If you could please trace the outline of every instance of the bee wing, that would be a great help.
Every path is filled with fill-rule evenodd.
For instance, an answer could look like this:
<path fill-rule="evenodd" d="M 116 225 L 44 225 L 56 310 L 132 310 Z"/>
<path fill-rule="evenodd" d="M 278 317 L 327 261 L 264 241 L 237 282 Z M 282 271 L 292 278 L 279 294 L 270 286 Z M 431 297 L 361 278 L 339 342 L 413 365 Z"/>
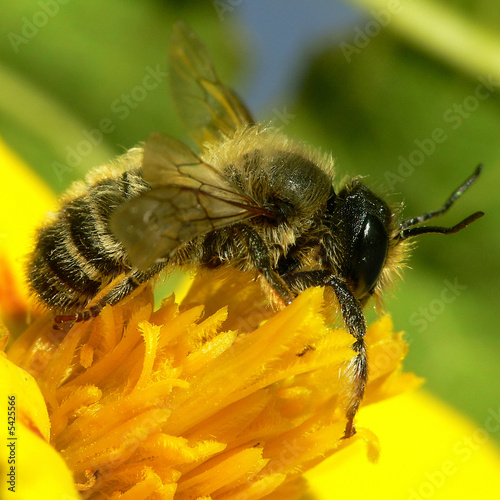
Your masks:
<path fill-rule="evenodd" d="M 181 245 L 191 240 L 195 237 L 257 215 L 271 216 L 269 212 L 256 204 L 253 200 L 241 192 L 224 177 L 219 171 L 202 161 L 186 146 L 175 139 L 159 134 L 154 134 L 147 140 L 144 150 L 143 171 L 144 178 L 151 186 L 151 190 L 131 199 L 116 209 L 111 218 L 111 229 L 116 238 L 124 245 L 129 259 L 133 266 L 145 270 L 155 263 L 167 258 Z"/>
<path fill-rule="evenodd" d="M 182 120 L 197 144 L 201 147 L 205 142 L 220 138 L 221 133 L 231 137 L 238 128 L 254 122 L 245 106 L 233 92 L 221 83 L 216 73 L 207 50 L 197 36 L 185 23 L 179 22 L 173 28 L 169 57 L 170 83 L 175 105 Z"/>

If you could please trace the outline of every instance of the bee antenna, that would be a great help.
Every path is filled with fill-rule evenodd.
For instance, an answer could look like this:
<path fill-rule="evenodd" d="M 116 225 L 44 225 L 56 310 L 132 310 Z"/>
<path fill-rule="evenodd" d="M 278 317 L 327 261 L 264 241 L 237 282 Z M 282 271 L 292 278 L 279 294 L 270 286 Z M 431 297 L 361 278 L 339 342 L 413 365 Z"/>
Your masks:
<path fill-rule="evenodd" d="M 407 229 L 401 231 L 399 235 L 399 239 L 402 240 L 423 234 L 429 233 L 448 234 L 452 234 L 460 231 L 477 219 L 478 219 L 484 215 L 484 212 L 479 211 L 469 216 L 463 220 L 459 223 L 451 227 L 433 226 L 427 226 L 415 227 Z"/>
<path fill-rule="evenodd" d="M 463 195 L 468 188 L 473 184 L 483 169 L 483 165 L 479 163 L 474 172 L 466 181 L 453 191 L 449 198 L 445 202 L 438 210 L 428 212 L 416 217 L 408 219 L 402 222 L 400 226 L 400 231 L 397 238 L 402 240 L 422 234 L 428 233 L 449 234 L 455 233 L 465 228 L 471 223 L 485 214 L 482 212 L 476 212 L 459 223 L 451 227 L 430 226 L 412 227 L 428 220 L 439 216 L 447 212 L 458 198 Z"/>

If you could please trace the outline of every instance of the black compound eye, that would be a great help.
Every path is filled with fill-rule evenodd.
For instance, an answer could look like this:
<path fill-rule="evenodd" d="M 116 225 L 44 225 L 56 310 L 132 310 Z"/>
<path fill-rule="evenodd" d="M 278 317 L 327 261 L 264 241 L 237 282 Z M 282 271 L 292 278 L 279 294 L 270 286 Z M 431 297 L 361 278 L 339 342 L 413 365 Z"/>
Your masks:
<path fill-rule="evenodd" d="M 386 228 L 380 219 L 373 215 L 367 215 L 362 223 L 361 230 L 358 235 L 352 249 L 352 254 L 353 276 L 357 283 L 356 293 L 360 295 L 368 292 L 372 292 L 378 278 L 385 262 L 388 246 L 388 237 Z"/>

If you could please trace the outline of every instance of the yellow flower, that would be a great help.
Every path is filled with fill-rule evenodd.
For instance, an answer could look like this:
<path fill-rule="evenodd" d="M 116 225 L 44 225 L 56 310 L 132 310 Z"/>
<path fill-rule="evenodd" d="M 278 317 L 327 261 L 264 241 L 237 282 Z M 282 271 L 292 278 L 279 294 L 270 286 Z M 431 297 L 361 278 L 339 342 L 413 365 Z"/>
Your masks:
<path fill-rule="evenodd" d="M 358 426 L 369 425 L 380 441 L 381 451 L 379 461 L 374 465 L 366 461 L 360 442 L 347 448 L 344 452 L 334 455 L 306 474 L 313 498 L 324 500 L 332 498 L 328 492 L 335 488 L 339 498 L 362 498 L 389 500 L 468 500 L 475 498 L 495 498 L 495 492 L 500 491 L 500 453 L 492 438 L 500 431 L 500 407 L 489 408 L 487 417 L 478 426 L 435 397 L 422 390 L 405 393 L 395 398 L 365 408 L 359 415 Z"/>
<path fill-rule="evenodd" d="M 41 221 L 45 214 L 56 206 L 56 198 L 47 186 L 34 174 L 32 170 L 15 155 L 0 138 L 0 163 L 2 167 L 0 178 L 3 193 L 0 197 L 0 214 L 1 219 L 0 232 L 0 314 L 5 317 L 11 322 L 25 322 L 26 312 L 30 309 L 27 301 L 28 293 L 25 285 L 24 268 L 25 255 L 30 251 L 34 229 Z"/>
<path fill-rule="evenodd" d="M 330 455 L 363 439 L 373 460 L 378 454 L 378 441 L 370 431 L 360 427 L 354 439 L 342 439 L 346 420 L 341 403 L 342 379 L 338 375 L 353 355 L 351 335 L 341 329 L 332 329 L 326 325 L 322 289 L 308 289 L 288 307 L 276 314 L 260 303 L 260 289 L 247 275 L 233 272 L 226 276 L 199 277 L 179 308 L 172 297 L 164 301 L 160 309 L 153 312 L 153 296 L 149 287 L 114 307 L 106 307 L 95 321 L 75 325 L 66 335 L 53 330 L 50 316 L 39 319 L 9 348 L 8 355 L 12 361 L 34 375 L 47 403 L 51 424 L 51 443 L 64 459 L 81 491 L 89 498 L 105 498 L 120 494 L 127 498 L 207 498 L 261 498 L 272 493 L 278 498 L 298 498 L 304 489 L 303 473 Z M 401 334 L 393 334 L 390 319 L 386 317 L 372 325 L 366 334 L 372 369 L 364 403 L 368 405 L 418 385 L 416 376 L 400 373 L 400 366 L 407 349 Z M 229 307 L 220 307 L 219 302 L 229 302 Z M 192 305 L 200 300 L 206 305 Z"/>
<path fill-rule="evenodd" d="M 67 467 L 59 453 L 49 444 L 50 434 L 50 422 L 44 399 L 34 378 L 7 359 L 3 351 L 7 342 L 7 331 L 0 324 L 0 375 L 2 383 L 0 385 L 0 395 L 4 410 L 0 414 L 5 427 L 4 432 L 5 440 L 0 448 L 0 470 L 1 474 L 0 491 L 0 498 L 20 498 L 24 499 L 49 498 L 65 498 L 69 500 L 78 498 L 71 472 Z"/>

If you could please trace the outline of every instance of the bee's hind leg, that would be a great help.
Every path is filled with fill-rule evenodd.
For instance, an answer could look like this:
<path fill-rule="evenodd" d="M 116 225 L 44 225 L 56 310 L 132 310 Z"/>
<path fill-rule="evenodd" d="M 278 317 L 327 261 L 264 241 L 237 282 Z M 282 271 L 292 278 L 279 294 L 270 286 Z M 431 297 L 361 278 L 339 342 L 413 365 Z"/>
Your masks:
<path fill-rule="evenodd" d="M 64 325 L 72 326 L 74 323 L 87 321 L 98 316 L 106 304 L 100 302 L 86 310 L 73 313 L 73 314 L 58 315 L 54 317 L 53 329 L 57 330 L 61 330 L 65 329 Z"/>
<path fill-rule="evenodd" d="M 107 305 L 115 305 L 144 283 L 148 281 L 161 271 L 166 264 L 162 262 L 153 266 L 145 271 L 134 269 L 122 279 L 114 286 L 94 305 L 85 310 L 67 314 L 57 315 L 54 319 L 53 328 L 57 330 L 67 329 L 62 325 L 70 325 L 70 328 L 74 323 L 87 321 L 98 316 L 102 310 Z"/>

